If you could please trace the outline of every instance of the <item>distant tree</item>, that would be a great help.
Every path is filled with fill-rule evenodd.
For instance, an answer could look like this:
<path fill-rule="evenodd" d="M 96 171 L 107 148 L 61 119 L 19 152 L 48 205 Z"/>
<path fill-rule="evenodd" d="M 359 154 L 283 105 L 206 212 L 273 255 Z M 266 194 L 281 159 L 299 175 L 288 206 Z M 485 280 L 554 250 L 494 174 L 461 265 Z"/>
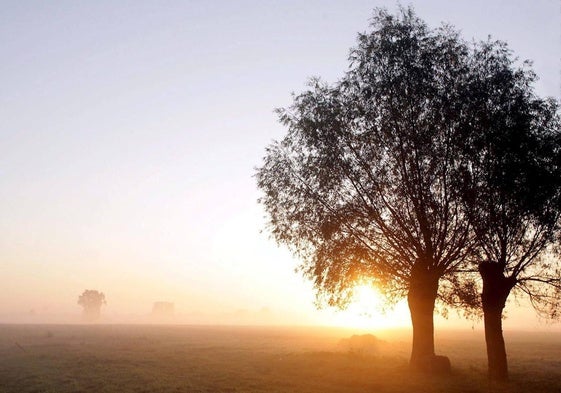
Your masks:
<path fill-rule="evenodd" d="M 465 152 L 464 197 L 478 245 L 475 255 L 482 281 L 482 302 L 488 358 L 489 375 L 492 379 L 505 380 L 508 376 L 507 358 L 502 330 L 502 313 L 510 292 L 527 294 L 533 306 L 543 315 L 549 318 L 557 318 L 561 293 L 561 271 L 559 262 L 552 253 L 554 244 L 559 244 L 561 197 L 561 125 L 557 103 L 552 99 L 542 99 L 536 96 L 532 87 L 536 77 L 527 63 L 516 67 L 512 54 L 505 43 L 490 40 L 478 46 L 472 58 L 473 64 L 470 68 L 468 99 L 472 108 L 466 123 Z"/>
<path fill-rule="evenodd" d="M 268 226 L 277 242 L 287 245 L 301 260 L 301 272 L 313 281 L 319 302 L 341 307 L 347 305 L 357 284 L 368 283 L 377 286 L 390 302 L 406 296 L 411 314 L 413 333 L 411 364 L 414 368 L 430 370 L 443 359 L 435 357 L 433 313 L 437 299 L 444 305 L 476 305 L 478 300 L 474 284 L 466 277 L 461 281 L 456 273 L 463 268 L 474 243 L 457 185 L 458 170 L 466 165 L 458 143 L 465 115 L 472 109 L 464 98 L 471 52 L 454 30 L 447 26 L 431 30 L 408 7 L 395 16 L 382 9 L 375 12 L 371 32 L 358 35 L 358 46 L 351 51 L 349 70 L 339 82 L 331 86 L 314 79 L 310 90 L 295 96 L 291 107 L 278 110 L 280 120 L 288 129 L 287 136 L 267 147 L 263 165 L 257 169 L 257 184 L 264 194 L 260 200 L 268 214 Z"/>
<path fill-rule="evenodd" d="M 91 321 L 99 319 L 102 305 L 106 304 L 105 294 L 96 290 L 86 290 L 78 297 L 78 305 L 83 306 L 83 314 L 85 319 Z"/>

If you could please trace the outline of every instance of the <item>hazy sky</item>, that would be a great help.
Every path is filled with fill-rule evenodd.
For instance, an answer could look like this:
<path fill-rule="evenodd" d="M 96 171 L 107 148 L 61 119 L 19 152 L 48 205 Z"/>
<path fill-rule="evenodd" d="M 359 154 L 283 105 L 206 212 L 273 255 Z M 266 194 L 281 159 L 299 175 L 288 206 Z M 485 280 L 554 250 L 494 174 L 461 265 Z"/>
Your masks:
<path fill-rule="evenodd" d="M 4 290 L 0 300 L 0 322 L 23 320 L 71 320 L 81 312 L 76 299 L 85 288 L 104 291 L 109 305 L 103 310 L 107 321 L 135 320 L 149 313 L 154 300 L 175 301 L 177 314 L 189 321 L 266 317 L 281 323 L 327 323 L 338 319 L 331 311 L 315 312 L 310 285 L 294 272 L 296 262 L 285 249 L 279 249 L 266 235 L 253 174 L 271 140 L 282 136 L 285 131 L 278 123 L 272 109 L 290 104 L 290 93 L 302 91 L 308 78 L 316 75 L 335 82 L 347 67 L 347 56 L 358 32 L 366 30 L 373 7 L 384 6 L 397 10 L 393 1 L 95 1 L 3 1 L 0 16 L 0 207 L 0 283 Z M 485 39 L 488 34 L 507 41 L 520 59 L 532 59 L 539 79 L 538 93 L 561 98 L 561 4 L 558 0 L 522 1 L 432 1 L 413 2 L 418 15 L 434 27 L 446 20 L 461 30 L 465 38 Z"/>

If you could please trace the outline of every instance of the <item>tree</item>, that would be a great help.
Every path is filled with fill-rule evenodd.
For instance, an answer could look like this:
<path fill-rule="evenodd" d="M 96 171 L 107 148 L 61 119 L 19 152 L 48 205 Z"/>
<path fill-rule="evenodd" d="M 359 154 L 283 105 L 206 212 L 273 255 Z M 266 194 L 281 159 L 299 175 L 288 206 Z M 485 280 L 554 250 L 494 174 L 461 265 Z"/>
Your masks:
<path fill-rule="evenodd" d="M 558 112 L 558 105 L 554 100 L 537 98 L 532 87 L 536 77 L 526 62 L 522 67 L 517 66 L 505 43 L 489 40 L 478 46 L 472 58 L 473 64 L 470 68 L 469 91 L 466 97 L 473 109 L 466 125 L 465 157 L 467 164 L 463 178 L 465 182 L 464 196 L 471 225 L 477 239 L 478 247 L 475 256 L 483 286 L 481 295 L 487 348 L 489 378 L 506 381 L 508 374 L 506 352 L 502 329 L 502 313 L 511 292 L 526 294 L 536 309 L 547 317 L 558 317 L 558 309 L 561 293 L 561 271 L 552 254 L 554 244 L 559 241 L 561 198 L 561 123 Z"/>
<path fill-rule="evenodd" d="M 78 297 L 78 305 L 83 306 L 83 314 L 85 319 L 91 321 L 99 319 L 102 305 L 106 304 L 105 294 L 96 290 L 86 290 Z"/>
<path fill-rule="evenodd" d="M 441 360 L 435 358 L 433 313 L 437 299 L 444 305 L 473 304 L 478 302 L 474 284 L 468 279 L 460 280 L 456 274 L 464 265 L 472 251 L 474 241 L 455 179 L 465 164 L 457 143 L 462 123 L 470 109 L 464 99 L 470 52 L 456 32 L 447 26 L 431 30 L 408 8 L 393 16 L 383 9 L 375 11 L 370 32 L 358 36 L 358 46 L 351 51 L 349 70 L 338 83 L 330 86 L 317 79 L 311 81 L 310 90 L 294 96 L 291 107 L 278 110 L 280 120 L 288 129 L 287 135 L 267 148 L 263 164 L 256 172 L 257 184 L 264 194 L 260 200 L 268 214 L 268 226 L 277 242 L 286 245 L 300 258 L 302 273 L 313 281 L 319 302 L 341 307 L 348 305 L 354 286 L 363 283 L 374 285 L 392 302 L 407 295 L 413 330 L 411 365 L 417 369 L 429 369 Z"/>

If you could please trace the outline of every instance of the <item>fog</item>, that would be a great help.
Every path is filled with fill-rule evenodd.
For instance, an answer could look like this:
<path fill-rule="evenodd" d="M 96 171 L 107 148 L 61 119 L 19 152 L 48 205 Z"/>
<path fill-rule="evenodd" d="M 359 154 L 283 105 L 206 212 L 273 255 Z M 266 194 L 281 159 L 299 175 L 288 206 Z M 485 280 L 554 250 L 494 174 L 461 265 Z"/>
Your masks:
<path fill-rule="evenodd" d="M 341 2 L 182 2 L 158 6 L 148 2 L 121 3 L 105 2 L 77 3 L 5 4 L 1 17 L 0 48 L 3 52 L 0 139 L 3 149 L 0 180 L 2 215 L 0 222 L 0 261 L 3 295 L 0 299 L 0 323 L 84 323 L 78 296 L 86 289 L 102 290 L 108 298 L 96 323 L 236 324 L 382 326 L 387 316 L 370 310 L 347 313 L 329 309 L 315 310 L 313 286 L 294 271 L 299 262 L 285 249 L 277 247 L 267 234 L 253 174 L 269 142 L 285 133 L 272 110 L 290 103 L 290 92 L 303 90 L 308 76 L 319 75 L 332 82 L 346 69 L 349 48 L 356 44 L 356 33 L 365 29 L 374 6 L 395 7 L 395 2 L 357 0 L 348 5 Z M 500 1 L 452 2 L 441 0 L 416 4 L 418 15 L 434 26 L 445 20 L 457 26 L 467 38 L 483 39 L 489 34 L 508 42 L 521 59 L 532 59 L 539 78 L 537 92 L 559 97 L 560 76 L 558 51 L 561 34 L 557 2 L 507 3 Z M 504 329 L 560 329 L 540 322 L 527 304 L 510 303 Z M 481 326 L 481 322 L 464 321 L 452 312 L 448 320 L 437 316 L 437 328 Z M 161 300 L 174 303 L 173 316 L 153 316 L 153 304 Z M 409 316 L 400 311 L 393 326 L 409 326 Z"/>

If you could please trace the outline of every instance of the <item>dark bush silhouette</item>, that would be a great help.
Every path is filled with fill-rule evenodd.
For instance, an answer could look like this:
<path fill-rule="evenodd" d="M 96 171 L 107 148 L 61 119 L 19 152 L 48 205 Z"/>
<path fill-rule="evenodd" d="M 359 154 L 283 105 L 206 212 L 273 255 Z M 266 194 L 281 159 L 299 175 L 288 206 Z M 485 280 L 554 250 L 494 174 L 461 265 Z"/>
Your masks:
<path fill-rule="evenodd" d="M 346 351 L 353 354 L 370 356 L 378 354 L 381 348 L 386 342 L 377 338 L 377 337 L 371 334 L 365 334 L 363 335 L 353 335 L 349 338 L 341 339 L 338 345 L 341 350 Z"/>
<path fill-rule="evenodd" d="M 451 372 L 451 364 L 449 358 L 445 356 L 435 355 L 430 359 L 426 359 L 427 361 L 423 363 L 419 370 L 428 373 L 437 375 L 448 374 Z"/>

